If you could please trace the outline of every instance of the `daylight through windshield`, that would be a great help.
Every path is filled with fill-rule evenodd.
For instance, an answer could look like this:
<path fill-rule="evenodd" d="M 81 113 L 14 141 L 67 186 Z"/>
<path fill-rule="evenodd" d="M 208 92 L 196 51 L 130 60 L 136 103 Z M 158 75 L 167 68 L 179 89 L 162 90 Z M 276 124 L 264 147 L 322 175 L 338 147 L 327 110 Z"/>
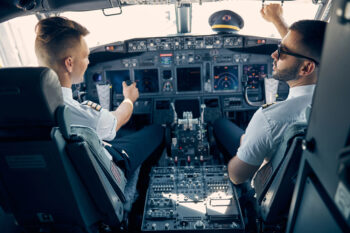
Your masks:
<path fill-rule="evenodd" d="M 90 33 L 86 38 L 87 43 L 90 48 L 103 44 L 135 38 L 142 37 L 150 37 L 174 35 L 177 33 L 176 24 L 175 8 L 174 5 L 137 5 L 133 6 L 123 7 L 123 14 L 114 16 L 105 16 L 100 10 L 85 12 L 67 12 L 59 14 L 76 21 L 87 27 Z M 224 2 L 207 2 L 200 5 L 197 3 L 192 4 L 192 31 L 190 34 L 202 35 L 209 34 L 214 34 L 208 23 L 208 19 L 214 12 L 225 9 L 231 10 L 241 15 L 244 20 L 244 28 L 239 32 L 240 34 L 278 38 L 279 34 L 272 24 L 268 23 L 262 19 L 259 12 L 261 8 L 261 1 L 226 1 Z M 0 30 L 2 37 L 0 44 L 0 65 L 5 66 L 33 66 L 37 65 L 34 50 L 34 42 L 35 38 L 34 27 L 38 20 L 35 15 L 31 15 L 14 19 L 4 23 L 0 24 Z M 287 23 L 290 24 L 297 20 L 304 19 L 313 19 L 318 7 L 309 1 L 301 0 L 303 1 L 284 2 L 284 15 Z"/>

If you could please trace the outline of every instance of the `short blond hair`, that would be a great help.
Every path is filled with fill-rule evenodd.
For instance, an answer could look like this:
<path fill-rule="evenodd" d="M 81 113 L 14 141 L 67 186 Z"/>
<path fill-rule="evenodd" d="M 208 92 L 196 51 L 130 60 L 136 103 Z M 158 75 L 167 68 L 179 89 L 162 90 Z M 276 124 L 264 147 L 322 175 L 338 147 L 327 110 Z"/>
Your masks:
<path fill-rule="evenodd" d="M 35 28 L 36 35 L 35 44 L 35 52 L 40 64 L 41 63 L 44 65 L 54 69 L 59 63 L 61 59 L 65 58 L 66 54 L 69 49 L 75 48 L 80 44 L 81 38 L 89 34 L 89 31 L 84 27 L 78 23 L 68 19 L 64 17 L 51 17 L 39 21 Z"/>

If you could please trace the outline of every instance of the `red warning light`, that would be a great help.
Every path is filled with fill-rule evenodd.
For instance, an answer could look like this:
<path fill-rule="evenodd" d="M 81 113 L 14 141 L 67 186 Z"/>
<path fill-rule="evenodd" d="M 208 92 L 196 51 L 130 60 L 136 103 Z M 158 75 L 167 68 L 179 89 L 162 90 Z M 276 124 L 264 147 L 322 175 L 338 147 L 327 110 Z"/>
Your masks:
<path fill-rule="evenodd" d="M 160 54 L 160 57 L 170 57 L 174 55 L 172 53 L 168 53 L 166 54 Z"/>

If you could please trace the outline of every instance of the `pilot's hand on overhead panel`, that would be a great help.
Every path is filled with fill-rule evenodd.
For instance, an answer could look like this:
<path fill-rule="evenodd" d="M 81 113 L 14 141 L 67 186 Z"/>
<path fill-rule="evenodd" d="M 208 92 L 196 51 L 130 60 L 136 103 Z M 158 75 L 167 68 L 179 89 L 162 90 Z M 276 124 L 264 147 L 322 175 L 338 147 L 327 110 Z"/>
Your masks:
<path fill-rule="evenodd" d="M 139 95 L 139 92 L 137 86 L 136 88 L 136 83 L 134 82 L 130 85 L 128 86 L 125 81 L 122 83 L 123 89 L 123 94 L 125 99 L 127 98 L 134 102 L 138 99 Z"/>
<path fill-rule="evenodd" d="M 276 4 L 276 3 L 274 4 L 264 5 L 260 12 L 262 16 L 266 21 L 274 23 L 275 22 L 282 19 L 283 11 L 282 7 L 280 4 Z"/>
<path fill-rule="evenodd" d="M 283 38 L 288 32 L 288 26 L 285 22 L 283 18 L 283 13 L 282 6 L 279 4 L 271 4 L 263 6 L 263 7 L 260 12 L 263 18 L 267 21 L 273 23 L 276 28 L 281 36 Z"/>

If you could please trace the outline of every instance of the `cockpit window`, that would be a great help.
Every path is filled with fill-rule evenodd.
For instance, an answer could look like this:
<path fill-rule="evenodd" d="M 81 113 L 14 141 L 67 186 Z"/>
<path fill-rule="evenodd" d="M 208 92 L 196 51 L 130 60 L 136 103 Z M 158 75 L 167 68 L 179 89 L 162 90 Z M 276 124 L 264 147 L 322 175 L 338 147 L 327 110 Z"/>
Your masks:
<path fill-rule="evenodd" d="M 35 66 L 37 62 L 34 50 L 34 46 L 35 36 L 34 28 L 38 20 L 34 14 L 27 16 L 16 18 L 6 22 L 0 24 L 0 67 L 27 66 Z"/>
<path fill-rule="evenodd" d="M 237 13 L 244 19 L 244 27 L 239 33 L 241 34 L 258 36 L 280 38 L 280 36 L 275 28 L 272 24 L 267 22 L 261 17 L 260 12 L 262 5 L 261 1 L 243 1 L 223 2 L 218 3 L 210 2 L 201 5 L 193 4 L 193 17 L 192 28 L 193 33 L 203 33 L 208 34 L 213 32 L 209 26 L 208 21 L 210 15 L 217 11 L 228 9 Z M 311 1 L 306 1 L 302 0 L 300 1 L 284 2 L 283 10 L 284 10 L 283 14 L 287 24 L 289 25 L 298 20 L 305 19 L 313 19 L 317 11 L 318 7 L 317 5 L 311 4 Z"/>
<path fill-rule="evenodd" d="M 136 5 L 134 6 L 123 7 L 123 11 L 121 15 L 111 16 L 105 16 L 100 10 L 85 12 L 65 12 L 60 14 L 78 22 L 87 27 L 90 33 L 86 38 L 89 48 L 104 44 L 133 38 L 144 37 L 155 37 L 173 35 L 177 34 L 176 24 L 175 5 Z M 279 34 L 273 25 L 264 21 L 260 15 L 261 1 L 255 1 L 237 0 L 239 1 L 207 2 L 201 4 L 195 3 L 192 4 L 192 29 L 190 34 L 197 35 L 214 34 L 208 23 L 208 19 L 210 15 L 217 11 L 227 9 L 231 10 L 241 15 L 244 20 L 244 28 L 239 32 L 240 34 L 278 38 Z M 0 44 L 0 66 L 35 66 L 37 63 L 34 51 L 34 42 L 35 38 L 34 27 L 38 20 L 35 15 L 31 15 L 13 19 L 7 22 L 0 24 L 1 39 Z M 311 0 L 301 0 L 297 1 L 284 2 L 284 16 L 288 25 L 299 19 L 313 19 L 318 9 L 318 5 L 313 5 Z"/>

